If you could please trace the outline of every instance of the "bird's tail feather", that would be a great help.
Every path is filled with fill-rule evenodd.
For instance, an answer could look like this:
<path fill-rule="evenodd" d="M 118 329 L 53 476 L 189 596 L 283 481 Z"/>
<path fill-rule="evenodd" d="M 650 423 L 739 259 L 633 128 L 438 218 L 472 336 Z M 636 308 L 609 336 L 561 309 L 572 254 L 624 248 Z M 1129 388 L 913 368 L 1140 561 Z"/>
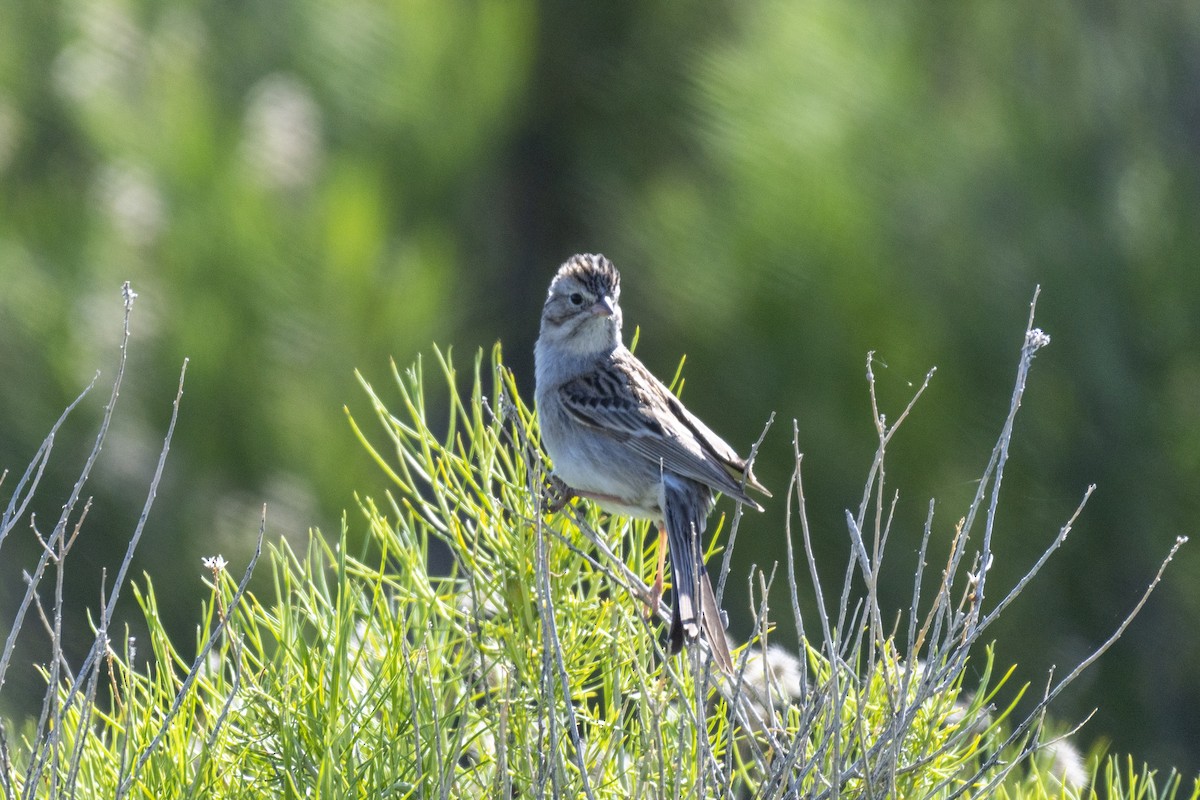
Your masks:
<path fill-rule="evenodd" d="M 693 487 L 666 480 L 664 488 L 664 519 L 672 568 L 672 583 L 674 588 L 673 619 L 669 637 L 671 652 L 677 652 L 685 642 L 695 641 L 703 633 L 717 665 L 725 672 L 732 673 L 733 665 L 724 629 L 723 616 L 703 562 L 700 540 L 704 530 L 711 494 L 702 486 L 704 496 L 689 496 L 696 493 Z"/>
<path fill-rule="evenodd" d="M 701 622 L 714 661 L 723 672 L 732 675 L 734 667 L 725 631 L 724 615 L 717 602 L 714 591 L 706 571 L 702 569 L 700 576 Z"/>

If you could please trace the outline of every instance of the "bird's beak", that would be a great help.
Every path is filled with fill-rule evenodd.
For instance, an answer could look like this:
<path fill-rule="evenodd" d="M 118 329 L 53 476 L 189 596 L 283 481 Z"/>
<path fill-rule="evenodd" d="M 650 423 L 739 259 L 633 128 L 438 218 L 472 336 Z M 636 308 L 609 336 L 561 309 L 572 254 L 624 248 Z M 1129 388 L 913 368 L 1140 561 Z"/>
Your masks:
<path fill-rule="evenodd" d="M 591 310 L 594 315 L 610 317 L 614 316 L 615 310 L 613 302 L 610 297 L 604 296 L 598 299 L 592 306 Z"/>

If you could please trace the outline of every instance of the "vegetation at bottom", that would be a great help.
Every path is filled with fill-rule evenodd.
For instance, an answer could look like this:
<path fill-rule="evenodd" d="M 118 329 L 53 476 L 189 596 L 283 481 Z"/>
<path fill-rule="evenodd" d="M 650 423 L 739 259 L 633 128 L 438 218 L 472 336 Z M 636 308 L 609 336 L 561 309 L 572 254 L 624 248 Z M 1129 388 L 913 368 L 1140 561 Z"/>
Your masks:
<path fill-rule="evenodd" d="M 383 393 L 363 381 L 378 419 L 350 423 L 395 487 L 384 497 L 362 499 L 334 537 L 312 533 L 303 547 L 268 534 L 269 512 L 257 534 L 273 583 L 266 593 L 246 590 L 259 556 L 237 574 L 217 553 L 198 566 L 210 589 L 191 642 L 173 641 L 161 622 L 153 579 L 128 582 L 123 566 L 93 618 L 96 640 L 81 664 L 67 662 L 61 634 L 62 578 L 89 507 L 82 491 L 116 405 L 124 359 L 90 457 L 54 528 L 20 524 L 54 445 L 57 424 L 25 474 L 11 484 L 0 539 L 32 529 L 44 546 L 0 658 L 0 687 L 11 669 L 12 641 L 23 625 L 45 627 L 50 649 L 40 668 L 47 688 L 40 716 L 0 726 L 0 792 L 6 800 L 79 797 L 234 798 L 813 797 L 1200 798 L 1198 783 L 1096 750 L 1083 756 L 1048 712 L 1053 700 L 1125 630 L 1141 602 L 1099 650 L 1043 687 L 1017 686 L 987 637 L 989 628 L 1065 539 L 1087 496 L 1024 578 L 1011 588 L 989 585 L 990 541 L 1013 423 L 1035 351 L 1049 342 L 1030 315 L 1010 408 L 974 500 L 955 527 L 947 561 L 926 569 L 926 555 L 935 529 L 932 504 L 917 561 L 910 608 L 883 608 L 875 587 L 881 570 L 914 568 L 887 551 L 893 496 L 885 481 L 887 446 L 923 391 L 889 424 L 871 396 L 879 443 L 859 507 L 846 513 L 849 551 L 836 592 L 823 596 L 827 567 L 814 559 L 798 441 L 792 482 L 779 496 L 788 504 L 788 563 L 746 576 L 728 574 L 728 552 L 739 544 L 740 515 L 714 523 L 708 562 L 721 581 L 748 580 L 757 604 L 753 634 L 735 653 L 735 674 L 719 674 L 700 644 L 672 657 L 661 649 L 664 608 L 648 609 L 643 598 L 655 561 L 647 525 L 601 515 L 584 502 L 550 514 L 543 499 L 547 475 L 533 412 L 519 396 L 498 350 L 476 356 L 466 392 L 448 353 L 394 372 L 395 385 Z M 124 586 L 135 594 L 150 630 L 148 642 L 124 637 L 110 610 Z M 125 564 L 139 542 L 171 442 L 174 417 Z M 802 649 L 792 653 L 774 641 L 791 624 Z M 815 609 L 801 612 L 800 589 L 808 581 L 816 594 Z"/>

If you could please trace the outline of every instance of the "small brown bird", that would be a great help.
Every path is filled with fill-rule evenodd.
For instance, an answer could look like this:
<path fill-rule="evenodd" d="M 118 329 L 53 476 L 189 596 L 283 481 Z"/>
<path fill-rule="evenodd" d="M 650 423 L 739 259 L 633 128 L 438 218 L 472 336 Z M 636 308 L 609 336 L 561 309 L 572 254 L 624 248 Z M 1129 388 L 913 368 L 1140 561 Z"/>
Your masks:
<path fill-rule="evenodd" d="M 744 485 L 771 496 L 753 475 L 747 462 L 689 411 L 621 342 L 620 276 L 610 260 L 601 255 L 586 254 L 573 256 L 560 267 L 550 286 L 535 349 L 537 403 L 542 441 L 554 464 L 554 474 L 575 494 L 591 500 L 608 512 L 655 521 L 659 529 L 658 576 L 655 583 L 654 606 L 661 594 L 665 539 L 671 559 L 675 597 L 670 639 L 672 653 L 704 632 L 717 665 L 729 673 L 733 666 L 718 605 L 703 561 L 701 539 L 717 490 L 761 512 L 762 507 L 744 492 Z"/>

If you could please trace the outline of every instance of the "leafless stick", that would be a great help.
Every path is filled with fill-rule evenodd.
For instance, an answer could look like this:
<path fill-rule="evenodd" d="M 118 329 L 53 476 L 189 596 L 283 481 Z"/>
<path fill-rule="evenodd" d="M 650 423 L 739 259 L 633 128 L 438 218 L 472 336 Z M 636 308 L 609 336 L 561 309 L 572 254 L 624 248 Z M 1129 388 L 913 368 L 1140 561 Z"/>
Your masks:
<path fill-rule="evenodd" d="M 931 498 L 923 529 L 914 576 L 913 591 L 909 614 L 909 624 L 907 642 L 908 646 L 906 655 L 911 667 L 916 661 L 916 655 L 920 648 L 920 642 L 916 634 L 916 625 L 920 603 L 922 581 L 926 567 L 926 558 L 929 542 L 931 538 L 935 504 Z M 923 639 L 925 630 L 924 626 L 920 637 Z M 940 594 L 934 598 L 936 607 L 937 598 Z"/>
<path fill-rule="evenodd" d="M 107 631 L 136 548 L 141 538 L 162 477 L 178 417 L 188 362 L 185 357 L 180 373 L 177 390 L 167 431 L 145 503 L 118 569 L 117 575 L 101 614 L 96 638 L 65 698 L 68 703 L 78 688 L 80 681 L 98 659 L 107 645 Z M 56 722 L 61 725 L 61 719 Z"/>
<path fill-rule="evenodd" d="M 807 639 L 798 597 L 798 582 L 796 577 L 792 525 L 792 499 L 795 494 L 798 515 L 803 519 L 806 514 L 806 506 L 800 474 L 803 455 L 799 449 L 798 421 L 793 420 L 793 436 L 794 466 L 793 477 L 789 482 L 785 499 L 785 539 L 787 558 L 787 572 L 793 615 L 796 623 L 798 636 L 802 646 Z M 806 678 L 807 658 L 800 658 L 801 662 L 805 667 Z"/>
<path fill-rule="evenodd" d="M 722 599 L 725 586 L 730 570 L 732 555 L 741 521 L 744 516 L 745 508 L 739 503 L 735 505 L 733 518 L 717 582 L 714 588 L 714 593 L 719 605 Z M 753 443 L 746 463 L 752 467 L 757 457 L 760 448 L 775 419 L 775 415 L 772 411 L 757 440 Z M 748 477 L 751 470 L 747 468 L 746 477 Z M 745 491 L 745 479 L 743 479 L 742 487 Z"/>
<path fill-rule="evenodd" d="M 1002 752 L 1016 742 L 1032 728 L 1037 718 L 1044 713 L 1046 708 L 1063 690 L 1077 679 L 1081 673 L 1089 667 L 1115 644 L 1123 635 L 1133 620 L 1140 612 L 1149 598 L 1160 582 L 1168 565 L 1174 558 L 1178 551 L 1189 539 L 1185 536 L 1179 536 L 1175 541 L 1168 554 L 1160 564 L 1155 576 L 1132 609 L 1108 638 L 1069 673 L 1046 691 L 1042 699 L 1028 716 L 1021 723 L 1017 725 L 1009 736 L 991 757 L 980 767 L 979 774 L 996 762 Z"/>
<path fill-rule="evenodd" d="M 72 513 L 106 438 L 123 378 L 127 359 L 127 347 L 130 336 L 129 322 L 135 295 L 126 281 L 123 288 L 124 306 L 124 324 L 117 370 L 109 401 L 105 408 L 96 438 L 82 469 L 47 543 L 52 548 L 57 538 L 64 534 L 67 521 Z M 16 638 L 32 600 L 32 594 L 40 582 L 50 557 L 50 552 L 43 552 L 32 575 L 32 580 L 20 604 L 0 659 L 0 689 L 3 686 Z M 95 382 L 94 378 L 92 383 L 62 415 L 40 453 L 44 453 L 37 472 L 39 480 L 55 431 L 65 418 L 67 413 L 79 402 Z M 9 520 L 5 526 L 5 532 L 14 520 Z M 26 504 L 32 492 L 32 485 L 26 499 Z"/>
<path fill-rule="evenodd" d="M 584 749 L 578 726 L 570 690 L 570 685 L 563 661 L 561 644 L 558 638 L 553 606 L 544 528 L 539 516 L 537 531 L 537 560 L 539 609 L 543 630 L 543 678 L 547 691 L 547 714 L 551 727 L 551 748 L 553 752 L 558 752 L 558 745 L 553 732 L 557 716 L 554 706 L 554 692 L 551 688 L 550 673 L 554 673 L 560 685 L 567 717 L 567 732 L 572 744 L 574 757 L 584 793 L 590 800 L 594 800 L 584 756 Z"/>
<path fill-rule="evenodd" d="M 6 800 L 15 800 L 17 795 L 11 781 L 12 765 L 8 743 L 7 731 L 4 721 L 0 718 L 0 784 L 3 788 Z"/>
<path fill-rule="evenodd" d="M 1005 420 L 995 455 L 995 469 L 986 517 L 979 572 L 977 594 L 981 604 L 985 597 L 986 577 L 991 565 L 992 554 L 991 543 L 1003 474 L 1016 415 L 1020 407 L 1033 357 L 1037 350 L 1050 343 L 1049 337 L 1033 326 L 1040 286 L 1037 286 L 1032 300 L 1009 412 Z M 971 621 L 972 628 L 976 623 L 976 618 Z M 981 490 L 986 480 L 981 483 Z"/>
<path fill-rule="evenodd" d="M 18 521 L 24 514 L 43 476 L 57 433 L 69 415 L 82 400 L 94 387 L 99 376 L 98 372 L 86 388 L 66 407 L 45 438 L 14 489 L 8 505 L 0 519 L 0 546 Z"/>
<path fill-rule="evenodd" d="M 1063 544 L 1096 487 L 1093 483 L 1086 490 L 1082 499 L 1065 525 L 1061 527 L 1059 533 L 1050 545 L 1043 552 L 1033 566 L 1029 569 L 995 608 L 982 619 L 977 627 L 977 631 L 981 632 L 989 626 L 999 615 L 1025 588 L 1035 575 L 1039 572 L 1051 555 Z"/>

